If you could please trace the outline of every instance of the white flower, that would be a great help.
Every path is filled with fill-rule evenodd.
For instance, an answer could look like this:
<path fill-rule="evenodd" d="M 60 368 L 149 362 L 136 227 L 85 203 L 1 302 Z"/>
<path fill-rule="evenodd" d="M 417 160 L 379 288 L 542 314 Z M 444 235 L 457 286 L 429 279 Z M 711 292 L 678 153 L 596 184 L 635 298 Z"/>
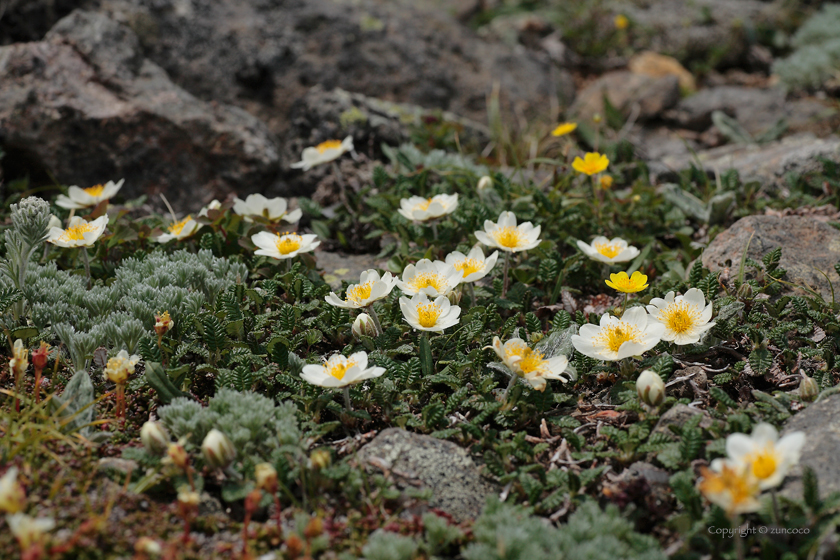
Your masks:
<path fill-rule="evenodd" d="M 361 273 L 359 284 L 349 286 L 346 291 L 346 295 L 344 300 L 338 297 L 336 293 L 332 292 L 325 297 L 325 301 L 330 304 L 337 307 L 349 309 L 358 309 L 369 305 L 387 296 L 391 291 L 397 281 L 390 272 L 386 272 L 381 278 L 379 274 L 376 270 L 370 269 Z"/>
<path fill-rule="evenodd" d="M 129 355 L 126 350 L 120 350 L 116 357 L 109 359 L 104 370 L 105 379 L 109 380 L 117 384 L 125 384 L 129 376 L 135 372 L 135 365 L 141 360 L 139 355 Z"/>
<path fill-rule="evenodd" d="M 525 341 L 519 338 L 513 338 L 502 344 L 499 337 L 494 337 L 492 348 L 511 372 L 524 378 L 535 389 L 542 392 L 545 388 L 547 379 L 559 380 L 567 383 L 569 375 L 563 375 L 569 364 L 567 357 L 563 355 L 559 355 L 547 358 L 542 351 L 530 348 Z"/>
<path fill-rule="evenodd" d="M 89 247 L 93 245 L 104 232 L 108 223 L 108 216 L 104 215 L 90 222 L 89 222 L 78 216 L 74 216 L 65 230 L 58 227 L 51 228 L 48 235 L 47 241 L 61 247 L 73 248 L 76 247 Z"/>
<path fill-rule="evenodd" d="M 647 405 L 655 407 L 660 405 L 664 399 L 665 395 L 665 385 L 660 376 L 651 370 L 644 370 L 639 376 L 636 383 L 636 389 L 639 399 Z"/>
<path fill-rule="evenodd" d="M 776 430 L 771 424 L 761 423 L 755 426 L 751 436 L 740 433 L 731 434 L 727 437 L 726 444 L 727 455 L 732 462 L 747 468 L 759 483 L 759 487 L 763 490 L 778 486 L 783 481 L 789 470 L 799 462 L 801 451 L 805 443 L 805 432 L 798 431 L 790 433 L 780 439 Z"/>
<path fill-rule="evenodd" d="M 202 226 L 192 218 L 192 215 L 189 215 L 184 218 L 171 224 L 168 228 L 168 233 L 161 234 L 156 238 L 156 242 L 165 243 L 173 239 L 180 240 L 190 237 L 194 233 Z"/>
<path fill-rule="evenodd" d="M 16 513 L 22 510 L 25 505 L 25 493 L 23 487 L 18 483 L 17 478 L 18 471 L 17 467 L 12 466 L 7 471 L 0 479 L 0 511 L 8 513 Z"/>
<path fill-rule="evenodd" d="M 254 253 L 257 255 L 262 255 L 271 257 L 275 259 L 286 259 L 294 257 L 300 253 L 313 251 L 320 243 L 315 234 L 309 234 L 299 235 L 295 233 L 274 234 L 269 232 L 261 232 L 252 236 L 252 241 L 259 249 Z"/>
<path fill-rule="evenodd" d="M 314 147 L 308 147 L 303 150 L 300 162 L 292 164 L 291 168 L 295 169 L 299 168 L 306 171 L 317 165 L 330 162 L 336 159 L 345 153 L 354 149 L 352 136 L 347 136 L 343 141 L 333 140 L 328 140 Z"/>
<path fill-rule="evenodd" d="M 250 195 L 244 200 L 235 197 L 233 208 L 235 213 L 244 217 L 245 221 L 251 222 L 255 215 L 271 222 L 276 222 L 281 220 L 291 223 L 295 223 L 299 221 L 302 215 L 302 209 L 296 209 L 289 213 L 286 199 L 279 197 L 269 199 L 259 193 Z"/>
<path fill-rule="evenodd" d="M 712 303 L 706 304 L 705 296 L 702 291 L 696 288 L 691 288 L 683 295 L 675 297 L 674 292 L 667 293 L 664 299 L 660 298 L 653 298 L 647 308 L 652 318 L 661 323 L 666 327 L 661 339 L 667 341 L 672 341 L 678 345 L 696 344 L 704 334 L 716 324 L 710 321 L 713 311 Z"/>
<path fill-rule="evenodd" d="M 10 529 L 17 539 L 23 552 L 27 551 L 37 544 L 44 540 L 44 534 L 56 527 L 53 519 L 49 518 L 33 518 L 23 513 L 16 513 L 14 514 L 7 514 L 6 519 Z"/>
<path fill-rule="evenodd" d="M 104 185 L 97 185 L 83 189 L 77 186 L 71 186 L 68 190 L 68 195 L 59 195 L 56 200 L 56 204 L 61 207 L 68 209 L 80 209 L 95 206 L 104 200 L 109 200 L 116 195 L 124 183 L 124 178 L 116 183 L 109 181 Z"/>
<path fill-rule="evenodd" d="M 432 261 L 428 259 L 422 259 L 415 264 L 410 264 L 403 270 L 402 279 L 395 280 L 397 285 L 406 295 L 413 295 L 421 293 L 431 296 L 445 295 L 452 291 L 463 279 L 462 273 L 453 266 L 442 261 Z"/>
<path fill-rule="evenodd" d="M 323 387 L 332 388 L 340 388 L 363 381 L 367 379 L 379 377 L 385 373 L 385 368 L 379 367 L 368 367 L 368 357 L 366 352 L 361 351 L 346 357 L 340 354 L 333 354 L 323 365 L 308 365 L 304 366 L 301 377 L 309 383 Z"/>
<path fill-rule="evenodd" d="M 608 361 L 616 361 L 633 356 L 637 356 L 652 348 L 660 341 L 665 328 L 661 323 L 648 320 L 648 316 L 643 307 L 633 307 L 625 311 L 621 319 L 607 314 L 602 315 L 599 326 L 588 324 L 581 326 L 579 335 L 572 336 L 572 343 L 579 352 L 594 359 Z"/>
<path fill-rule="evenodd" d="M 598 236 L 593 239 L 591 245 L 577 240 L 577 245 L 585 255 L 594 260 L 610 264 L 629 261 L 638 256 L 641 252 L 636 248 L 628 245 L 626 240 L 617 237 L 610 240 L 602 236 Z"/>
<path fill-rule="evenodd" d="M 720 459 L 715 459 L 711 464 L 711 468 L 701 467 L 701 477 L 697 482 L 697 487 L 704 496 L 712 503 L 724 509 L 730 516 L 757 511 L 760 507 L 760 503 L 757 498 L 760 490 L 756 480 L 744 466 Z"/>
<path fill-rule="evenodd" d="M 202 208 L 199 213 L 199 217 L 207 217 L 209 210 L 216 210 L 221 209 L 222 203 L 216 199 L 214 199 L 207 205 Z"/>
<path fill-rule="evenodd" d="M 495 265 L 498 257 L 498 251 L 494 251 L 489 257 L 485 258 L 484 254 L 481 248 L 477 245 L 466 255 L 456 251 L 451 253 L 446 256 L 445 261 L 463 274 L 462 283 L 470 283 L 475 282 L 485 277 L 492 269 Z"/>
<path fill-rule="evenodd" d="M 501 213 L 497 223 L 485 219 L 484 231 L 476 231 L 475 235 L 479 242 L 490 247 L 495 247 L 508 252 L 522 252 L 536 247 L 540 242 L 539 237 L 541 230 L 541 226 L 534 227 L 529 221 L 517 226 L 517 220 L 513 212 L 506 211 Z"/>
<path fill-rule="evenodd" d="M 446 296 L 438 296 L 434 301 L 430 301 L 427 295 L 423 292 L 414 295 L 411 299 L 402 296 L 399 301 L 405 319 L 414 329 L 433 332 L 440 332 L 458 323 L 461 311 L 460 307 L 452 305 Z"/>
<path fill-rule="evenodd" d="M 458 202 L 458 194 L 450 195 L 441 194 L 428 198 L 417 196 L 401 199 L 399 213 L 408 220 L 421 222 L 450 214 L 457 208 Z"/>

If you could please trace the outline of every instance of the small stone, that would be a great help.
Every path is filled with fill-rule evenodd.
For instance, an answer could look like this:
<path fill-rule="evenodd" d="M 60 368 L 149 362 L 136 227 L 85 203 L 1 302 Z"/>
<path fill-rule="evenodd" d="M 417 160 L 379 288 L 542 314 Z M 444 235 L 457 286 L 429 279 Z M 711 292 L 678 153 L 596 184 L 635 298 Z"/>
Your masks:
<path fill-rule="evenodd" d="M 705 391 L 708 387 L 708 380 L 704 368 L 697 366 L 692 366 L 687 368 L 675 371 L 670 378 L 666 386 L 667 393 L 677 398 L 686 398 L 693 399 L 697 396 L 693 384 L 701 391 Z"/>
<path fill-rule="evenodd" d="M 661 416 L 650 435 L 659 434 L 664 434 L 676 440 L 676 436 L 673 431 L 669 429 L 669 426 L 680 426 L 698 414 L 705 416 L 700 422 L 699 426 L 703 428 L 708 428 L 712 426 L 712 420 L 704 410 L 693 408 L 683 404 L 676 404 Z"/>
<path fill-rule="evenodd" d="M 382 472 L 394 480 L 398 488 L 429 489 L 433 492 L 428 506 L 446 511 L 458 522 L 475 519 L 481 512 L 487 496 L 499 491 L 494 484 L 483 478 L 468 452 L 454 443 L 428 436 L 415 434 L 396 428 L 389 428 L 381 432 L 369 443 L 359 450 L 356 460 L 367 469 Z"/>
<path fill-rule="evenodd" d="M 795 431 L 804 431 L 806 438 L 799 464 L 790 471 L 780 492 L 783 496 L 800 501 L 803 495 L 802 476 L 802 466 L 807 466 L 814 470 L 818 480 L 820 497 L 824 499 L 831 493 L 840 491 L 840 472 L 837 468 L 837 461 L 840 456 L 840 395 L 834 395 L 811 405 L 788 420 L 781 432 L 780 437 Z"/>
<path fill-rule="evenodd" d="M 758 262 L 769 252 L 780 246 L 782 252 L 779 267 L 788 271 L 784 279 L 788 284 L 781 284 L 784 292 L 808 293 L 802 288 L 792 288 L 790 284 L 807 287 L 819 293 L 830 302 L 832 296 L 829 281 L 835 286 L 840 285 L 840 278 L 833 266 L 840 261 L 840 231 L 815 219 L 801 216 L 756 216 L 742 218 L 727 230 L 718 235 L 706 249 L 702 256 L 703 265 L 713 272 L 728 266 L 730 272 L 739 270 L 742 255 L 749 242 L 748 257 Z M 828 275 L 827 279 L 820 271 Z"/>
<path fill-rule="evenodd" d="M 596 113 L 601 115 L 605 113 L 603 98 L 607 97 L 613 106 L 627 116 L 638 106 L 637 120 L 642 121 L 651 119 L 675 105 L 679 99 L 679 80 L 674 74 L 657 77 L 625 71 L 614 71 L 606 74 L 597 79 L 578 94 L 576 102 L 570 107 L 569 112 L 579 120 L 591 120 Z"/>
<path fill-rule="evenodd" d="M 696 90 L 696 82 L 693 75 L 675 58 L 657 53 L 652 51 L 644 51 L 634 56 L 629 62 L 628 66 L 631 72 L 638 74 L 643 74 L 654 77 L 660 77 L 670 75 L 677 76 L 680 87 L 684 92 L 692 92 Z"/>
<path fill-rule="evenodd" d="M 123 475 L 127 475 L 133 472 L 138 472 L 138 464 L 136 461 L 113 457 L 106 457 L 104 458 L 100 458 L 97 463 L 97 471 L 104 473 L 115 472 Z"/>

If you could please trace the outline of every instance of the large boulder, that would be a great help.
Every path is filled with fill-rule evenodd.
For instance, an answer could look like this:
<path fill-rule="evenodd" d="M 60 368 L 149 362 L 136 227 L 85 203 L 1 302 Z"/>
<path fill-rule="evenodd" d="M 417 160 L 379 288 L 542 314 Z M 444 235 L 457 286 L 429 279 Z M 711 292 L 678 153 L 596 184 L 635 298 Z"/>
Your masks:
<path fill-rule="evenodd" d="M 674 106 L 679 100 L 680 93 L 678 76 L 671 74 L 657 76 L 627 71 L 614 71 L 603 75 L 590 84 L 579 93 L 575 102 L 569 109 L 569 113 L 579 120 L 588 121 L 597 113 L 603 116 L 605 113 L 604 98 L 608 99 L 611 105 L 626 115 L 634 113 L 637 120 L 644 121 L 658 117 L 662 112 Z"/>
<path fill-rule="evenodd" d="M 840 456 L 840 395 L 834 395 L 814 404 L 797 414 L 786 423 L 780 435 L 783 436 L 795 431 L 805 432 L 806 440 L 802 452 L 799 466 L 794 467 L 788 476 L 781 491 L 782 495 L 799 500 L 803 498 L 802 467 L 807 466 L 814 470 L 818 480 L 820 497 L 824 499 L 831 493 L 840 491 L 840 472 L 837 468 L 837 461 Z"/>
<path fill-rule="evenodd" d="M 819 293 L 829 302 L 832 298 L 830 281 L 834 286 L 840 286 L 840 278 L 833 266 L 840 261 L 840 231 L 818 220 L 800 216 L 767 216 L 756 215 L 742 218 L 727 230 L 718 235 L 706 249 L 702 256 L 703 265 L 713 271 L 728 267 L 736 275 L 744 252 L 748 245 L 747 257 L 760 262 L 763 255 L 780 247 L 782 251 L 779 267 L 786 270 L 784 290 L 804 294 L 806 287 Z M 797 285 L 797 289 L 790 288 L 790 284 Z"/>
<path fill-rule="evenodd" d="M 447 512 L 458 522 L 473 520 L 480 514 L 487 496 L 499 490 L 494 485 L 482 477 L 468 452 L 454 443 L 428 436 L 416 434 L 396 428 L 389 428 L 381 432 L 369 443 L 359 450 L 356 458 L 362 466 L 387 474 L 400 488 L 429 489 L 433 492 L 429 505 Z"/>
<path fill-rule="evenodd" d="M 171 82 L 164 70 L 144 57 L 134 32 L 100 13 L 77 11 L 58 22 L 43 41 L 17 44 L 0 48 L 0 146 L 7 152 L 6 167 L 7 176 L 39 168 L 48 170 L 59 182 L 84 186 L 126 178 L 125 196 L 165 194 L 172 203 L 188 209 L 231 191 L 253 191 L 273 181 L 278 169 L 278 150 L 268 130 L 255 118 L 237 107 L 203 102 Z"/>
<path fill-rule="evenodd" d="M 183 0 L 175 3 L 146 0 L 118 0 L 102 6 L 137 31 L 148 57 L 166 69 L 175 82 L 199 97 L 235 103 L 262 117 L 276 133 L 284 132 L 286 115 L 294 102 L 318 83 L 328 90 L 338 88 L 390 101 L 406 102 L 424 107 L 448 110 L 472 119 L 486 119 L 486 99 L 497 82 L 502 98 L 527 110 L 546 111 L 549 97 L 555 94 L 561 70 L 552 69 L 550 60 L 497 42 L 484 41 L 433 2 L 302 0 L 269 3 L 264 0 Z"/>

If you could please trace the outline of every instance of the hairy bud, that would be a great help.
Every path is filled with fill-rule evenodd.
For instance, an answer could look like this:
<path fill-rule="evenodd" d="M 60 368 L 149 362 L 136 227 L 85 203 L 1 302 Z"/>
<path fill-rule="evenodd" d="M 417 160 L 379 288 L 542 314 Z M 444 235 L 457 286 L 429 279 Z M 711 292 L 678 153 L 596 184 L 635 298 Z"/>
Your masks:
<path fill-rule="evenodd" d="M 640 375 L 636 383 L 636 388 L 639 399 L 649 406 L 656 407 L 660 405 L 664 400 L 665 394 L 665 386 L 660 376 L 651 370 L 644 370 Z"/>

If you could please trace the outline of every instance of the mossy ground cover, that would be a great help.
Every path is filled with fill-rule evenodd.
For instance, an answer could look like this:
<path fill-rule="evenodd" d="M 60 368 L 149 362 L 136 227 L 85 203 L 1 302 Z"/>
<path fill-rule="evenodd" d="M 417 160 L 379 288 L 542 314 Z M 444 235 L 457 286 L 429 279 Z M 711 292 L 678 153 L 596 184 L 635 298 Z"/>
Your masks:
<path fill-rule="evenodd" d="M 242 557 L 276 551 L 278 558 L 661 558 L 667 552 L 678 557 L 811 557 L 835 531 L 838 497 L 820 501 L 808 474 L 804 497 L 774 504 L 768 492 L 747 519 L 758 525 L 808 528 L 810 532 L 772 540 L 756 533 L 741 541 L 709 534 L 708 527 L 732 528 L 737 519 L 704 499 L 696 485 L 702 467 L 726 454 L 725 438 L 765 422 L 777 427 L 809 403 L 797 390 L 801 371 L 813 379 L 818 392 L 832 391 L 839 379 L 835 358 L 840 340 L 837 303 L 812 294 L 790 295 L 777 251 L 723 274 L 706 271 L 698 258 L 713 237 L 741 216 L 773 209 L 834 204 L 840 175 L 832 164 L 809 176 L 787 178 L 784 189 L 743 181 L 733 171 L 712 179 L 696 169 L 685 170 L 668 192 L 650 185 L 645 165 L 608 130 L 599 131 L 600 149 L 611 162 L 605 172 L 591 177 L 573 170 L 572 159 L 580 151 L 568 137 L 544 140 L 540 157 L 503 173 L 496 160 L 458 153 L 448 130 L 426 128 L 416 133 L 450 150 L 389 149 L 369 184 L 340 193 L 342 203 L 326 209 L 305 198 L 297 199 L 304 216 L 291 226 L 244 220 L 229 200 L 193 218 L 198 227 L 182 239 L 157 242 L 175 218 L 142 212 L 143 201 L 112 200 L 73 212 L 88 219 L 107 215 L 107 230 L 87 249 L 60 247 L 27 238 L 23 216 L 14 224 L 8 208 L 30 195 L 41 196 L 64 225 L 71 215 L 48 192 L 22 179 L 5 184 L 6 272 L 0 297 L 9 358 L 16 340 L 33 353 L 43 340 L 50 347 L 37 402 L 32 364 L 15 384 L 14 364 L 3 360 L 0 456 L 27 491 L 25 511 L 57 522 L 39 553 L 56 558 L 144 557 L 144 536 L 158 544 L 167 558 Z M 256 254 L 252 236 L 264 230 L 314 232 L 325 247 L 364 251 L 398 277 L 410 263 L 471 251 L 486 223 L 506 211 L 541 228 L 537 246 L 501 259 L 484 279 L 449 294 L 461 311 L 456 324 L 439 332 L 419 332 L 405 321 L 398 287 L 372 305 L 383 331 L 351 333 L 357 311 L 331 306 L 324 297 L 347 290 L 328 285 L 315 252 L 280 260 Z M 384 473 L 366 471 L 352 461 L 359 444 L 391 426 L 453 441 L 468 450 L 485 475 L 504 489 L 475 523 L 456 523 L 444 513 L 407 514 L 408 507 L 429 498 L 419 491 L 407 502 Z M 697 343 L 678 346 L 664 340 L 637 356 L 607 362 L 577 352 L 572 338 L 606 314 L 618 316 L 673 291 L 684 294 L 694 288 L 712 305 L 714 326 Z M 496 336 L 503 342 L 516 337 L 545 353 L 569 358 L 567 381 L 548 379 L 541 391 L 505 366 L 491 347 Z M 300 373 L 336 352 L 347 357 L 363 351 L 382 374 L 351 386 L 348 393 L 307 383 Z M 709 378 L 708 388 L 644 404 L 635 390 L 640 372 L 650 369 L 665 382 L 677 368 L 700 366 Z M 141 444 L 140 430 L 149 417 L 156 417 L 189 456 L 190 472 Z M 402 198 L 458 194 L 456 209 L 431 222 L 411 222 L 398 213 Z M 620 237 L 640 250 L 632 260 L 612 265 L 588 258 L 575 242 Z M 120 350 L 138 356 L 125 388 L 126 415 L 117 418 L 117 386 L 103 373 Z M 667 489 L 654 500 L 646 483 L 614 477 L 639 460 L 667 471 Z M 199 447 L 213 428 L 223 431 L 237 452 L 231 464 L 213 465 Z M 650 285 L 626 298 L 605 284 L 611 273 L 645 273 Z M 663 433 L 652 432 L 662 415 L 682 404 L 705 412 Z M 255 492 L 257 465 L 266 463 L 277 472 L 278 513 L 271 493 Z M 189 483 L 207 496 L 187 515 L 177 492 Z M 14 243 L 30 249 L 22 276 Z M 0 550 L 17 550 L 14 537 L 3 530 Z M 174 327 L 156 330 L 163 310 L 170 312 Z M 710 202 L 726 203 L 711 221 Z M 190 538 L 184 539 L 184 518 L 190 519 Z"/>

